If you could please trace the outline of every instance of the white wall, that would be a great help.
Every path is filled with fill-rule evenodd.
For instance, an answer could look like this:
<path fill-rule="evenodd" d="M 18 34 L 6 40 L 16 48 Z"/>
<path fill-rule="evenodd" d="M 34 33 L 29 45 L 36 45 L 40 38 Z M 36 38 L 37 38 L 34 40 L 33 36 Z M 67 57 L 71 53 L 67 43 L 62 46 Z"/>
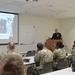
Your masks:
<path fill-rule="evenodd" d="M 19 16 L 19 30 L 22 30 L 22 27 L 21 27 L 22 25 L 34 25 L 35 26 L 35 44 L 31 44 L 31 45 L 16 45 L 16 49 L 15 50 L 19 52 L 25 52 L 29 50 L 33 50 L 33 49 L 36 49 L 36 45 L 38 42 L 41 42 L 44 43 L 47 37 L 49 36 L 52 36 L 53 33 L 55 28 L 59 28 L 59 20 L 55 19 L 44 18 L 44 17 L 28 16 L 28 15 L 21 15 Z M 7 49 L 6 49 L 7 46 L 5 45 L 5 46 L 2 46 L 2 45 L 0 46 L 0 53 L 6 51 Z M 22 34 L 19 34 L 20 36 L 22 36 Z M 20 28 L 21 28 L 21 29 Z M 25 34 L 24 34 L 25 35 Z"/>
<path fill-rule="evenodd" d="M 68 18 L 66 19 L 61 19 L 60 22 L 60 29 L 62 33 L 63 37 L 64 40 L 69 49 L 71 49 L 73 44 L 73 42 L 75 39 L 75 18 Z"/>

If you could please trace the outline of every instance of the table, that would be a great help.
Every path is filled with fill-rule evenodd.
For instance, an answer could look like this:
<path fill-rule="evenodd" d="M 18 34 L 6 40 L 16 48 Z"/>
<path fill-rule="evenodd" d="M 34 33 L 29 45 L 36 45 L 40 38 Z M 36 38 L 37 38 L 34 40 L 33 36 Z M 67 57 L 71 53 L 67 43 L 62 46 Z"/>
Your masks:
<path fill-rule="evenodd" d="M 68 68 L 64 69 L 52 72 L 44 74 L 40 74 L 43 75 L 75 75 L 75 71 L 74 73 L 71 68 Z"/>
<path fill-rule="evenodd" d="M 24 57 L 21 59 L 29 59 L 29 62 L 24 62 L 24 67 L 26 72 L 27 72 L 27 68 L 31 66 L 34 66 L 35 64 L 34 57 L 36 56 L 30 56 L 28 57 Z"/>
<path fill-rule="evenodd" d="M 35 63 L 34 58 L 36 56 L 31 56 L 29 57 L 24 57 L 21 59 L 29 59 L 29 62 L 24 62 L 25 67 L 26 65 L 30 65 Z"/>

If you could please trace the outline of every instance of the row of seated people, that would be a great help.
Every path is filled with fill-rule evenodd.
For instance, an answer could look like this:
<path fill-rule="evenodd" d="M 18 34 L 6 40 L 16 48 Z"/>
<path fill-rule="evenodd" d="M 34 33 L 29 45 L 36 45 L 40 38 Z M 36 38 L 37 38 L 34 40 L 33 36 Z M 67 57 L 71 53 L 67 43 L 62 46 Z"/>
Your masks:
<path fill-rule="evenodd" d="M 72 59 L 75 56 L 75 53 L 73 52 L 74 50 L 71 52 L 72 53 L 72 55 L 66 58 L 67 53 L 66 53 L 66 50 L 64 49 L 64 45 L 62 44 L 62 42 L 58 42 L 56 43 L 56 49 L 53 52 L 51 50 L 48 50 L 47 48 L 44 48 L 44 45 L 42 43 L 39 43 L 37 44 L 37 54 L 35 55 L 35 59 L 34 60 L 35 60 L 35 62 L 38 69 L 42 69 L 44 63 L 44 64 L 48 62 L 52 62 L 52 70 L 59 70 L 59 69 L 66 68 L 66 67 L 69 67 L 72 61 L 71 61 Z M 61 65 L 62 67 L 59 68 L 56 66 Z M 59 61 L 59 60 L 61 60 Z M 60 63 L 59 62 L 60 62 Z"/>
<path fill-rule="evenodd" d="M 9 42 L 7 48 L 9 49 L 4 53 L 0 54 L 0 64 L 3 66 L 0 66 L 0 75 L 14 75 L 12 74 L 17 75 L 24 75 L 24 70 L 22 69 L 24 69 L 23 65 L 23 61 L 20 59 L 21 65 L 19 62 L 20 61 L 16 61 L 19 60 L 20 57 L 21 59 L 21 55 L 17 52 L 14 51 L 15 47 L 15 44 L 13 42 Z M 43 64 L 47 63 L 46 67 L 44 68 L 47 69 L 50 67 L 54 68 L 51 70 L 56 70 L 57 68 L 56 64 L 57 66 L 57 62 L 60 58 L 62 63 L 62 59 L 63 59 L 67 60 L 65 59 L 66 57 L 66 51 L 64 50 L 62 42 L 57 42 L 56 47 L 57 47 L 56 51 L 55 49 L 53 53 L 49 50 L 46 48 L 45 49 L 42 43 L 38 43 L 37 46 L 37 54 L 35 55 L 35 59 L 34 59 L 36 64 L 36 68 L 38 69 L 42 69 L 44 67 Z M 52 64 L 52 66 L 47 65 L 49 64 Z M 14 57 L 16 55 L 18 58 Z M 70 60 L 72 57 L 71 55 Z M 20 70 L 20 74 L 19 72 Z M 9 59 L 11 60 L 8 60 Z M 52 63 L 49 63 L 50 62 Z"/>
<path fill-rule="evenodd" d="M 47 62 L 41 65 L 43 66 L 40 68 L 37 66 L 38 67 L 32 66 L 28 67 L 27 70 L 27 75 L 31 75 L 29 74 L 37 72 L 39 74 L 35 74 L 35 75 L 48 73 L 58 70 L 68 68 L 69 67 L 68 60 L 66 59 L 60 59 L 60 60 L 56 62 L 58 63 L 51 62 Z"/>

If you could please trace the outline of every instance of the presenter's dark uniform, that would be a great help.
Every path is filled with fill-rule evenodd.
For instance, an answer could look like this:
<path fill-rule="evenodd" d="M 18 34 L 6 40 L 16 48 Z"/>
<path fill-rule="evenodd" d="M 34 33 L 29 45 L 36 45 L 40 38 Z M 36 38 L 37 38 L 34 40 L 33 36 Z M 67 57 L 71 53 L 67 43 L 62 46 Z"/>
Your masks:
<path fill-rule="evenodd" d="M 58 40 L 62 39 L 62 37 L 61 33 L 54 33 L 51 39 L 55 39 Z"/>

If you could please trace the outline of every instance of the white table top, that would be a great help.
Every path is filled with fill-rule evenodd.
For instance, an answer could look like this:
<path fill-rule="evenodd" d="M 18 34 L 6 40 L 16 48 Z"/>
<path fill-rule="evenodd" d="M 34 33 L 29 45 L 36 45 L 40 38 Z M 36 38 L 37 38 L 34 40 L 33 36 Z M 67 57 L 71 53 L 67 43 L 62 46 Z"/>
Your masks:
<path fill-rule="evenodd" d="M 75 75 L 75 71 L 74 73 L 71 68 L 68 68 L 64 69 L 52 72 L 44 74 L 40 74 L 43 75 Z"/>
<path fill-rule="evenodd" d="M 31 57 L 25 57 L 21 59 L 29 59 L 29 62 L 24 62 L 24 65 L 28 65 L 33 64 L 35 63 L 34 58 L 34 56 L 29 56 Z"/>

